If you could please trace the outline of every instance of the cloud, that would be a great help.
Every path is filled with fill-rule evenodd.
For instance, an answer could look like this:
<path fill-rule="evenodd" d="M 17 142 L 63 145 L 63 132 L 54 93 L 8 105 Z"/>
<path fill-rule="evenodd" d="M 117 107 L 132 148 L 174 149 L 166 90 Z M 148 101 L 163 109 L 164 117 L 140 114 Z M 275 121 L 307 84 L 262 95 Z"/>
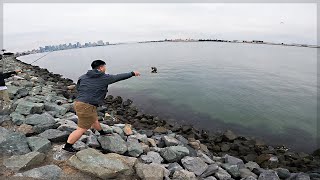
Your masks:
<path fill-rule="evenodd" d="M 81 41 L 79 42 L 103 40 L 113 42 L 145 40 L 153 40 L 169 38 L 214 38 L 237 39 L 259 39 L 267 41 L 291 43 L 297 43 L 316 44 L 316 35 L 317 31 L 316 20 L 316 4 L 261 4 L 220 4 L 216 3 L 204 4 L 167 4 L 163 3 L 159 4 L 122 4 L 107 3 L 103 4 L 60 4 L 56 3 L 50 4 L 47 3 L 43 4 L 16 4 L 5 3 L 4 8 L 4 44 L 6 48 L 15 51 L 27 50 L 46 45 Z"/>

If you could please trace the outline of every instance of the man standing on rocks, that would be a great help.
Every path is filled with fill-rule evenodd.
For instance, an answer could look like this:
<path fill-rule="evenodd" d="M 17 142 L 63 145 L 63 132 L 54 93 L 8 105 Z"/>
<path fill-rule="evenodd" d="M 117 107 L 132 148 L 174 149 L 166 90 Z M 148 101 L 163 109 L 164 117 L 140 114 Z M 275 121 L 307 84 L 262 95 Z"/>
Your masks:
<path fill-rule="evenodd" d="M 14 71 L 5 73 L 1 72 L 0 73 L 0 111 L 2 111 L 6 109 L 10 109 L 10 100 L 9 95 L 7 91 L 7 88 L 5 84 L 5 80 L 13 75 L 18 73 L 22 71 L 20 70 L 16 70 Z"/>
<path fill-rule="evenodd" d="M 106 63 L 101 60 L 96 60 L 91 63 L 92 70 L 90 70 L 79 78 L 76 87 L 78 94 L 74 103 L 74 108 L 78 117 L 78 128 L 70 134 L 66 143 L 63 149 L 70 152 L 74 152 L 78 151 L 73 148 L 73 144 L 89 129 L 92 127 L 98 131 L 102 135 L 106 135 L 107 133 L 103 131 L 101 126 L 98 120 L 97 108 L 103 101 L 108 91 L 108 85 L 123 80 L 127 79 L 133 76 L 138 76 L 141 74 L 136 71 L 121 74 L 113 75 L 109 74 L 105 74 L 106 70 Z"/>

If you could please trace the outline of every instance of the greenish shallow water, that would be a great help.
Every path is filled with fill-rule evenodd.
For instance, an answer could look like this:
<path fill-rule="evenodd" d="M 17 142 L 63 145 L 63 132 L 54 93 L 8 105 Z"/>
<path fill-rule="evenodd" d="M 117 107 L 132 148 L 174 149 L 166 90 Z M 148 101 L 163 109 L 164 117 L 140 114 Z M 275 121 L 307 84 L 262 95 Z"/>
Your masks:
<path fill-rule="evenodd" d="M 259 137 L 270 143 L 277 144 L 284 144 L 294 149 L 309 152 L 316 148 L 317 122 L 317 100 L 317 49 L 279 46 L 227 43 L 205 42 L 171 43 L 160 43 L 131 44 L 60 51 L 54 52 L 43 58 L 35 64 L 54 72 L 61 74 L 76 81 L 78 77 L 89 69 L 91 61 L 95 59 L 102 59 L 106 61 L 110 73 L 118 73 L 136 70 L 141 72 L 143 76 L 114 84 L 109 87 L 110 93 L 132 99 L 137 106 L 144 111 L 157 114 L 161 117 L 172 118 L 181 123 L 192 124 L 198 127 L 213 131 L 217 130 L 232 129 L 240 134 Z M 44 54 L 37 54 L 19 57 L 24 62 L 31 62 Z M 155 66 L 159 69 L 157 74 L 150 74 L 150 66 Z"/>

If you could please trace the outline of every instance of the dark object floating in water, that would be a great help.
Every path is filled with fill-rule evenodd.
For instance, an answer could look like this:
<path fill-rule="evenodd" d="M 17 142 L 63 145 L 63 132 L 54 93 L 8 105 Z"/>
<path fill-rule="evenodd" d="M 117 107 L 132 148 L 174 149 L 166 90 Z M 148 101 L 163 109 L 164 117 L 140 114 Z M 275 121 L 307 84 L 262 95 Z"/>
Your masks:
<path fill-rule="evenodd" d="M 157 68 L 155 67 L 151 67 L 151 73 L 157 73 Z"/>

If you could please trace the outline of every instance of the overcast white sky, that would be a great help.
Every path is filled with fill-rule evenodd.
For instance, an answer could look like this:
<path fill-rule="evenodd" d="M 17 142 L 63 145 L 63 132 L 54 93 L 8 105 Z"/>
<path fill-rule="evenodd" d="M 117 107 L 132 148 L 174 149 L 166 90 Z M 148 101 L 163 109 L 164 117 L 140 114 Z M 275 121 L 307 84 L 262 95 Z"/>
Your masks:
<path fill-rule="evenodd" d="M 317 28 L 316 16 L 317 16 L 316 4 L 278 4 L 264 4 L 260 3 L 254 4 L 219 4 L 215 3 L 205 4 L 122 4 L 113 4 L 109 3 L 103 4 L 57 4 L 34 4 L 30 3 L 24 4 L 18 4 L 4 3 L 4 48 L 10 51 L 19 51 L 30 50 L 39 46 L 52 45 L 64 43 L 74 43 L 78 41 L 81 43 L 100 40 L 112 42 L 134 41 L 167 39 L 176 38 L 213 38 L 233 40 L 233 39 L 244 40 L 261 40 L 274 42 L 297 43 L 316 44 Z"/>

